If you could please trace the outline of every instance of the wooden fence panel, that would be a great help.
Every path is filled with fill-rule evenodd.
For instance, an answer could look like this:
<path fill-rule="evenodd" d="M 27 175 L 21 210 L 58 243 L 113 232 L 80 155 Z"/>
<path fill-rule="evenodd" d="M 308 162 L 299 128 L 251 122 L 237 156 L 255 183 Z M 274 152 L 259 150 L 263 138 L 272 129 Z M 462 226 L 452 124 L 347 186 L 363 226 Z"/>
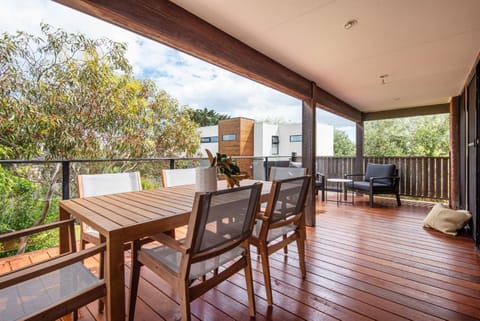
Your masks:
<path fill-rule="evenodd" d="M 441 179 L 442 177 L 441 187 L 442 185 L 441 194 L 441 198 L 444 199 L 448 198 L 450 191 L 450 172 L 449 174 L 450 163 L 449 158 L 442 158 L 442 172 Z"/>

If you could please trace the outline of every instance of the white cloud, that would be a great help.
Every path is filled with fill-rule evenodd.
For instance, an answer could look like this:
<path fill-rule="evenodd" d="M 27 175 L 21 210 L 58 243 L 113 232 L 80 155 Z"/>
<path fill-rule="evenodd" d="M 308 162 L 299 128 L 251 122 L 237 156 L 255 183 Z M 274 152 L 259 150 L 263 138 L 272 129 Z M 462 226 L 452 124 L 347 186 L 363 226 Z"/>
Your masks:
<path fill-rule="evenodd" d="M 128 43 L 128 51 L 127 56 L 137 77 L 148 77 L 153 79 L 159 87 L 164 89 L 172 96 L 179 100 L 181 104 L 196 108 L 209 108 L 221 113 L 226 113 L 232 116 L 241 116 L 261 120 L 270 119 L 291 122 L 301 122 L 301 101 L 212 65 L 151 40 L 51 1 L 41 0 L 0 0 L 0 32 L 14 32 L 20 29 L 37 35 L 40 31 L 39 25 L 41 21 L 70 32 L 81 32 L 92 38 L 107 37 L 114 40 Z"/>

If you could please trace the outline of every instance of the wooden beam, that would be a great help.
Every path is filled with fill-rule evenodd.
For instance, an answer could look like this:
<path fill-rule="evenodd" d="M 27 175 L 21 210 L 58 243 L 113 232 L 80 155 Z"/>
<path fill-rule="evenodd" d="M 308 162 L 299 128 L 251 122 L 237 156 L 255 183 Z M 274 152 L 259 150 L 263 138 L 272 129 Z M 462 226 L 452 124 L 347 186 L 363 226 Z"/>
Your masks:
<path fill-rule="evenodd" d="M 317 95 L 318 99 L 316 104 L 322 109 L 355 122 L 359 122 L 362 121 L 362 113 L 345 102 L 336 97 L 329 93 L 319 87 L 316 87 Z"/>
<path fill-rule="evenodd" d="M 316 118 L 317 88 L 313 82 L 311 85 L 311 98 L 308 100 L 304 100 L 302 104 L 302 165 L 308 169 L 308 174 L 311 175 L 311 184 L 310 184 L 304 211 L 307 226 L 315 226 L 316 222 L 315 197 L 315 191 L 316 155 Z"/>
<path fill-rule="evenodd" d="M 455 209 L 459 208 L 460 202 L 460 132 L 460 96 L 455 96 L 457 97 L 452 97 L 450 105 L 450 197 L 449 204 L 450 202 L 450 207 Z"/>
<path fill-rule="evenodd" d="M 289 69 L 210 24 L 173 3 L 165 0 L 54 0 L 57 2 L 124 28 L 187 53 L 218 66 L 302 100 L 309 100 L 311 92 L 311 81 Z M 355 121 L 359 121 L 361 112 L 327 92 L 318 88 L 321 97 L 320 102 L 328 111 Z"/>
<path fill-rule="evenodd" d="M 440 104 L 407 108 L 390 110 L 375 112 L 364 113 L 363 116 L 364 121 L 378 120 L 396 118 L 418 116 L 422 116 L 438 114 L 449 113 L 450 111 L 450 106 L 449 102 L 444 104 Z"/>

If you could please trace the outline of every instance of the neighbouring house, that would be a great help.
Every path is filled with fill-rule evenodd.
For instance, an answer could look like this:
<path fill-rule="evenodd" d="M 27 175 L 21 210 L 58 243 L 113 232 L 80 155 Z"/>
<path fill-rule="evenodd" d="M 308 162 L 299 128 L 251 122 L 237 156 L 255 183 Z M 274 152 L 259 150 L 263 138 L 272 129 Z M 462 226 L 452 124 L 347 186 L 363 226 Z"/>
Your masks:
<path fill-rule="evenodd" d="M 220 152 L 235 156 L 289 156 L 294 153 L 301 157 L 302 151 L 302 123 L 289 124 L 273 124 L 265 122 L 257 122 L 247 118 L 239 117 L 225 120 L 221 120 L 217 126 L 212 126 L 200 127 L 199 131 L 201 138 L 200 151 L 203 157 L 206 157 L 205 149 L 208 149 L 214 153 Z M 333 156 L 334 150 L 333 146 L 334 130 L 334 126 L 317 123 L 316 134 L 316 156 Z"/>

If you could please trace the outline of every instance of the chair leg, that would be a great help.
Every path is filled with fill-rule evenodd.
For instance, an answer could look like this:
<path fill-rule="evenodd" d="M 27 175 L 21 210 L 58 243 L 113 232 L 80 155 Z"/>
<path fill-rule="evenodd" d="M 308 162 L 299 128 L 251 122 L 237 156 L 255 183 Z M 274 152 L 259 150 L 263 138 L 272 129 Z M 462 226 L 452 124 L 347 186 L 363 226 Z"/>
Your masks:
<path fill-rule="evenodd" d="M 323 203 L 325 200 L 325 188 L 322 188 L 321 193 L 321 199 Z"/>
<path fill-rule="evenodd" d="M 132 245 L 131 269 L 130 282 L 129 310 L 128 315 L 128 321 L 133 321 L 134 320 L 138 288 L 139 283 L 140 271 L 142 264 L 138 260 L 138 253 L 140 246 L 138 241 L 134 241 Z"/>
<path fill-rule="evenodd" d="M 261 248 L 259 246 L 259 250 L 261 253 L 262 268 L 264 276 L 265 289 L 267 297 L 267 302 L 269 306 L 273 305 L 272 291 L 270 275 L 269 263 L 268 250 L 266 246 L 265 246 Z"/>
<path fill-rule="evenodd" d="M 255 317 L 256 310 L 255 305 L 254 293 L 253 286 L 253 280 L 251 268 L 251 263 L 250 252 L 247 248 L 246 253 L 246 257 L 247 265 L 245 268 L 245 278 L 247 290 L 249 306 L 249 312 L 251 317 Z"/>
<path fill-rule="evenodd" d="M 182 321 L 191 321 L 190 304 L 189 291 L 189 287 L 188 283 L 184 283 L 181 287 L 179 295 L 180 296 L 180 300 L 181 318 Z"/>
<path fill-rule="evenodd" d="M 400 195 L 398 194 L 396 194 L 397 206 L 401 206 Z"/>
<path fill-rule="evenodd" d="M 299 230 L 297 233 L 297 240 L 296 240 L 299 259 L 300 269 L 301 269 L 302 277 L 304 280 L 306 278 L 306 274 L 305 255 L 305 233 Z"/>
<path fill-rule="evenodd" d="M 369 203 L 371 208 L 373 208 L 373 194 L 370 190 L 369 197 Z"/>
<path fill-rule="evenodd" d="M 287 255 L 288 253 L 288 245 L 287 243 L 283 249 L 284 251 L 284 255 Z M 283 240 L 286 240 L 287 239 L 287 235 L 285 235 L 287 234 L 283 235 Z"/>

